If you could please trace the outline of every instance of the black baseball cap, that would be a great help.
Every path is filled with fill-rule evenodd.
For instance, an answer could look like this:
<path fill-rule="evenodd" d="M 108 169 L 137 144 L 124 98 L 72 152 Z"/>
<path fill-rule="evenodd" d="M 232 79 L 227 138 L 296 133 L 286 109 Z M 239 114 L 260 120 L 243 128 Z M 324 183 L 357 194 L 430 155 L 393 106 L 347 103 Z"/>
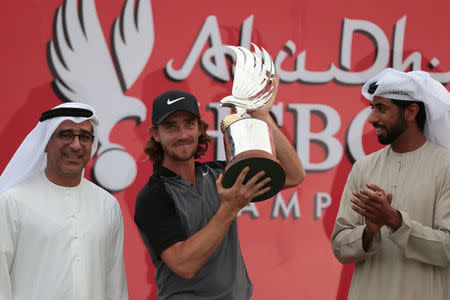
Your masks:
<path fill-rule="evenodd" d="M 156 97 L 153 103 L 152 120 L 152 125 L 158 125 L 162 123 L 169 115 L 177 111 L 186 111 L 200 117 L 197 99 L 191 94 L 183 91 L 175 90 L 169 90 Z"/>

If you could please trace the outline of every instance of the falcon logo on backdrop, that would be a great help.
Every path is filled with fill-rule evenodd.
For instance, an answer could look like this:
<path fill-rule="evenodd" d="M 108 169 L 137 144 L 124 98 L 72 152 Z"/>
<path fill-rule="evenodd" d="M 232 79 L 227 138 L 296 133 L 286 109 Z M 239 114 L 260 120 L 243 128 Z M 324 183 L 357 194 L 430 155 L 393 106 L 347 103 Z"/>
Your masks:
<path fill-rule="evenodd" d="M 137 167 L 134 158 L 126 152 L 123 146 L 110 142 L 109 135 L 114 126 L 122 120 L 127 119 L 135 119 L 137 124 L 145 120 L 147 110 L 145 104 L 141 100 L 124 94 L 133 84 L 141 73 L 148 61 L 154 45 L 154 28 L 152 11 L 150 0 L 137 1 L 135 10 L 135 0 L 126 0 L 120 16 L 114 21 L 111 40 L 111 54 L 108 48 L 98 17 L 94 0 L 65 0 L 56 12 L 53 27 L 53 39 L 48 44 L 47 51 L 48 63 L 54 77 L 52 84 L 59 97 L 64 101 L 82 102 L 94 107 L 101 122 L 97 134 L 100 144 L 97 154 L 97 159 L 92 170 L 95 181 L 110 192 L 117 192 L 126 189 L 134 180 L 137 174 Z"/>

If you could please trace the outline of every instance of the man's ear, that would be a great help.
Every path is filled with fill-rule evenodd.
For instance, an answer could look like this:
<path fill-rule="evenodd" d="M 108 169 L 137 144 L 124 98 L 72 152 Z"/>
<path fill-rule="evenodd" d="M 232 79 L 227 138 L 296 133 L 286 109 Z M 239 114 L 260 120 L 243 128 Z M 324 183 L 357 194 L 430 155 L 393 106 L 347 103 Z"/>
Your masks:
<path fill-rule="evenodd" d="M 149 132 L 151 137 L 153 137 L 156 142 L 160 142 L 160 139 L 158 131 L 156 126 L 153 126 L 149 128 Z"/>
<path fill-rule="evenodd" d="M 52 141 L 53 140 L 53 136 L 51 136 L 48 141 L 46 146 L 44 150 L 45 153 L 47 153 L 49 145 Z"/>
<path fill-rule="evenodd" d="M 407 121 L 411 121 L 415 120 L 416 117 L 418 113 L 420 108 L 419 107 L 417 104 L 414 103 L 410 105 L 405 109 L 405 118 Z"/>

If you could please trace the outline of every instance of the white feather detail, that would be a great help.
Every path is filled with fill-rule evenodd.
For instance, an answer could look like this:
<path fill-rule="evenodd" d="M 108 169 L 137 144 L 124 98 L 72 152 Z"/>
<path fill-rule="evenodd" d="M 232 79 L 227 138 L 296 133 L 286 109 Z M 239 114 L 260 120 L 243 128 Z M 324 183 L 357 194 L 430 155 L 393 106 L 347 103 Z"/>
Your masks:
<path fill-rule="evenodd" d="M 253 53 L 249 50 L 243 47 L 227 46 L 235 52 L 236 56 L 236 65 L 234 73 L 234 78 L 233 82 L 232 95 L 224 98 L 220 101 L 221 106 L 230 106 L 234 107 L 239 115 L 243 117 L 247 111 L 256 110 L 264 106 L 272 94 L 272 80 L 275 75 L 275 69 L 273 61 L 271 57 L 265 49 L 260 50 L 256 45 L 252 44 L 254 49 Z"/>

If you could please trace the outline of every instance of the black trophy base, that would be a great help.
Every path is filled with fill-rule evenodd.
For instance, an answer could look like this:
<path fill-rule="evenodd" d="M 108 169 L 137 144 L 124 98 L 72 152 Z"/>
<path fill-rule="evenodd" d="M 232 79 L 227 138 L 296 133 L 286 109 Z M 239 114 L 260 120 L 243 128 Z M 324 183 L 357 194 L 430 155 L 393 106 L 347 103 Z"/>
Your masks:
<path fill-rule="evenodd" d="M 265 175 L 258 180 L 258 182 L 267 177 L 271 177 L 271 181 L 265 185 L 271 188 L 269 191 L 251 200 L 251 202 L 259 202 L 270 198 L 277 194 L 285 185 L 286 175 L 283 167 L 272 155 L 265 153 L 258 153 L 256 157 L 254 152 L 264 152 L 262 151 L 251 151 L 245 152 L 235 157 L 227 166 L 224 172 L 224 175 L 222 183 L 225 188 L 230 188 L 235 183 L 236 179 L 244 168 L 249 165 L 250 169 L 245 178 L 243 183 L 245 184 L 248 180 L 261 171 L 265 171 Z"/>

